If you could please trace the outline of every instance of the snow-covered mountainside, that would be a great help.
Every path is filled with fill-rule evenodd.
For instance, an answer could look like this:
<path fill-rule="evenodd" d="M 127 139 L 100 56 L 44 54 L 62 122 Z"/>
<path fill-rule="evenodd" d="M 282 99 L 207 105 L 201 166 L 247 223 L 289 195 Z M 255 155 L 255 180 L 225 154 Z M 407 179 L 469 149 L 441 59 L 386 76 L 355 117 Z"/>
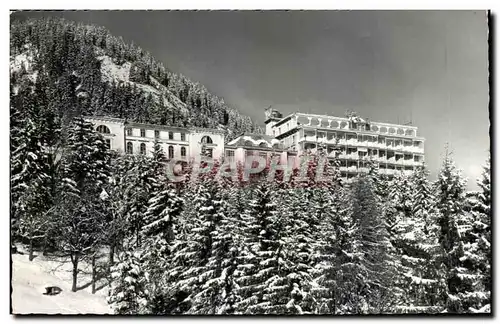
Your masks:
<path fill-rule="evenodd" d="M 185 127 L 191 126 L 226 130 L 228 141 L 244 132 L 259 133 L 263 131 L 247 116 L 242 115 L 235 109 L 228 106 L 223 99 L 212 94 L 204 86 L 168 69 L 161 63 L 156 61 L 151 55 L 135 45 L 126 44 L 122 39 L 110 35 L 108 31 L 100 27 L 83 25 L 56 19 L 36 19 L 19 22 L 15 20 L 11 25 L 11 50 L 10 55 L 11 91 L 14 95 L 24 88 L 38 86 L 47 98 L 47 102 L 62 115 L 67 110 L 75 110 L 88 115 L 104 115 L 123 118 L 138 122 Z M 84 100 L 80 100 L 76 93 L 85 93 Z"/>
<path fill-rule="evenodd" d="M 107 287 L 103 288 L 94 294 L 90 293 L 90 286 L 76 292 L 71 292 L 71 263 L 62 264 L 53 260 L 49 260 L 42 256 L 39 256 L 30 262 L 27 255 L 14 254 L 12 257 L 12 310 L 14 314 L 103 314 L 112 313 L 106 301 Z M 50 296 L 42 294 L 47 286 L 59 286 L 63 291 L 57 295 Z M 80 276 L 79 285 L 85 285 L 90 281 L 88 276 L 83 275 L 84 267 Z"/>
<path fill-rule="evenodd" d="M 151 85 L 130 81 L 130 71 L 133 65 L 129 62 L 126 62 L 120 65 L 114 62 L 112 58 L 106 55 L 98 56 L 98 58 L 101 63 L 101 79 L 106 82 L 110 83 L 114 82 L 119 85 L 131 85 L 136 87 L 142 91 L 144 95 L 151 94 L 157 103 L 168 109 L 177 109 L 185 115 L 189 114 L 189 110 L 186 105 L 181 101 L 156 79 L 154 77 L 150 76 L 149 80 Z M 133 69 L 137 69 L 135 66 Z"/>

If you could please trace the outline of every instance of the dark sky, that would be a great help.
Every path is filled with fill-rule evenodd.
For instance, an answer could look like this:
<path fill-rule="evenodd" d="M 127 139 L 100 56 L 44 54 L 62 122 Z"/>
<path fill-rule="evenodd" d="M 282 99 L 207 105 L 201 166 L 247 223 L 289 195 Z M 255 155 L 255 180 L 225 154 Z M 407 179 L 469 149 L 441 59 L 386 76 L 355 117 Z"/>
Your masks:
<path fill-rule="evenodd" d="M 487 16 L 484 11 L 280 11 L 93 11 L 81 12 L 49 12 L 24 14 L 30 16 L 61 16 L 67 19 L 104 26 L 127 42 L 133 42 L 151 53 L 169 68 L 205 85 L 213 93 L 224 98 L 227 103 L 262 123 L 265 108 L 270 105 L 286 114 L 296 111 L 342 116 L 348 108 L 372 120 L 397 123 L 412 121 L 426 141 L 426 158 L 433 180 L 441 163 L 445 143 L 449 142 L 457 164 L 469 179 L 469 188 L 475 188 L 475 179 L 479 176 L 489 148 Z"/>

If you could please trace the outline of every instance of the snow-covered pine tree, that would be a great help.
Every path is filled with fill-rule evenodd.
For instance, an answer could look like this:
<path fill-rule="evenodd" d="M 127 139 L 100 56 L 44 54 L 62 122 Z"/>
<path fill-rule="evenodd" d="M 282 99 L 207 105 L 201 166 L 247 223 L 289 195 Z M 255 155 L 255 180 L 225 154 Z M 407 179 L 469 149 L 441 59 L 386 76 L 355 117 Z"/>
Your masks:
<path fill-rule="evenodd" d="M 152 198 L 148 201 L 148 208 L 144 216 L 144 224 L 141 231 L 142 240 L 141 247 L 143 251 L 144 266 L 147 270 L 150 276 L 150 283 L 149 290 L 151 294 L 150 306 L 156 312 L 160 312 L 164 305 L 158 305 L 158 303 L 164 303 L 163 297 L 164 293 L 162 285 L 165 279 L 165 270 L 168 269 L 171 258 L 171 246 L 174 240 L 176 231 L 175 224 L 182 210 L 184 202 L 182 198 L 178 196 L 176 190 L 170 185 L 166 185 L 164 190 L 159 192 Z"/>
<path fill-rule="evenodd" d="M 210 309 L 211 305 L 206 299 L 199 295 L 208 280 L 214 278 L 214 271 L 208 264 L 210 259 L 213 255 L 213 247 L 214 237 L 218 235 L 217 230 L 223 216 L 221 193 L 213 179 L 207 177 L 196 184 L 197 189 L 193 201 L 186 201 L 186 208 L 192 215 L 188 221 L 188 230 L 181 234 L 175 241 L 173 248 L 172 269 L 168 281 L 175 285 L 168 294 L 173 299 L 169 309 L 175 313 L 179 312 L 183 313 L 206 314 L 214 313 L 215 309 Z"/>
<path fill-rule="evenodd" d="M 348 287 L 352 278 L 349 273 L 350 261 L 354 260 L 356 256 L 356 250 L 359 245 L 359 241 L 356 241 L 355 237 L 357 226 L 352 219 L 347 213 L 347 200 L 345 188 L 338 186 L 329 190 L 329 199 L 326 205 L 318 205 L 317 208 L 322 208 L 324 215 L 320 223 L 318 244 L 319 248 L 317 252 L 316 264 L 314 265 L 312 290 L 315 300 L 313 312 L 317 314 L 333 314 L 342 313 L 342 300 L 347 300 L 342 297 L 344 293 L 342 287 L 343 283 Z"/>
<path fill-rule="evenodd" d="M 395 278 L 393 292 L 395 296 L 395 301 L 401 305 L 405 304 L 404 296 L 406 288 L 406 278 L 403 274 L 408 270 L 402 263 L 402 258 L 407 257 L 407 251 L 405 251 L 408 240 L 412 241 L 414 237 L 413 228 L 413 221 L 411 217 L 412 203 L 412 188 L 408 176 L 401 172 L 396 174 L 390 183 L 390 188 L 384 208 L 384 219 L 390 243 L 390 247 L 389 252 L 391 256 L 398 274 Z"/>
<path fill-rule="evenodd" d="M 401 232 L 396 242 L 399 253 L 400 266 L 398 286 L 403 292 L 401 298 L 401 304 L 396 308 L 396 312 L 411 313 L 436 313 L 442 310 L 438 296 L 443 288 L 439 280 L 434 263 L 434 256 L 438 253 L 437 234 L 436 229 L 434 199 L 429 182 L 427 178 L 428 173 L 424 165 L 415 171 L 409 180 L 411 184 L 412 194 L 411 200 L 412 204 L 409 216 L 401 227 Z"/>
<path fill-rule="evenodd" d="M 405 222 L 411 217 L 412 203 L 412 191 L 411 184 L 407 175 L 400 173 L 396 174 L 390 183 L 390 188 L 387 200 L 384 216 L 387 227 L 387 230 L 390 236 L 392 245 L 397 249 L 397 240 L 399 239 L 398 235 L 405 225 Z"/>
<path fill-rule="evenodd" d="M 29 259 L 31 262 L 34 258 L 34 245 L 41 240 L 40 239 L 45 238 L 47 232 L 49 228 L 49 223 L 50 219 L 48 214 L 51 207 L 50 203 L 52 198 L 43 183 L 33 180 L 27 183 L 28 187 L 19 198 L 17 207 L 18 219 L 17 227 L 18 231 L 18 235 L 29 241 Z"/>
<path fill-rule="evenodd" d="M 372 180 L 374 184 L 376 194 L 379 200 L 382 210 L 383 215 L 385 211 L 386 204 L 390 190 L 389 180 L 386 174 L 380 174 L 380 165 L 375 161 L 368 161 L 368 175 Z"/>
<path fill-rule="evenodd" d="M 121 208 L 127 223 L 127 238 L 124 242 L 126 245 L 140 247 L 142 238 L 141 231 L 144 221 L 144 215 L 147 210 L 149 200 L 158 188 L 158 183 L 153 172 L 152 164 L 155 164 L 151 158 L 139 155 L 131 157 L 123 180 Z"/>
<path fill-rule="evenodd" d="M 236 305 L 237 313 L 248 314 L 298 314 L 303 313 L 300 304 L 303 299 L 300 280 L 292 270 L 293 265 L 289 253 L 286 249 L 284 239 L 286 224 L 285 216 L 277 212 L 277 204 L 276 195 L 269 183 L 262 182 L 254 189 L 253 197 L 243 218 L 244 223 L 245 239 L 245 249 L 238 265 L 237 282 L 239 286 L 238 293 L 241 297 L 241 301 Z"/>
<path fill-rule="evenodd" d="M 362 256 L 359 225 L 359 221 L 353 217 L 353 206 L 351 189 L 340 188 L 332 194 L 332 211 L 331 218 L 326 220 L 322 229 L 325 244 L 322 254 L 322 259 L 316 266 L 316 270 L 320 270 L 320 275 L 315 278 L 315 290 L 320 294 L 316 297 L 317 305 L 316 312 L 322 314 L 358 314 L 362 299 L 359 295 L 358 288 L 360 284 L 360 274 L 363 268 L 361 261 Z"/>
<path fill-rule="evenodd" d="M 240 300 L 235 290 L 237 286 L 234 277 L 234 273 L 237 267 L 241 246 L 238 242 L 241 236 L 236 229 L 239 222 L 238 216 L 230 212 L 232 210 L 228 204 L 231 181 L 217 177 L 214 179 L 206 179 L 205 181 L 210 180 L 215 188 L 211 198 L 219 200 L 218 206 L 219 210 L 214 229 L 211 233 L 211 252 L 205 267 L 205 281 L 200 288 L 199 292 L 194 298 L 195 302 L 190 313 L 197 314 L 230 314 L 235 312 L 235 304 Z"/>
<path fill-rule="evenodd" d="M 140 255 L 131 251 L 126 251 L 121 253 L 116 264 L 111 269 L 111 274 L 112 280 L 109 291 L 107 301 L 110 306 L 113 310 L 115 314 L 124 315 L 136 315 L 149 313 L 149 308 L 148 301 L 149 293 L 147 289 L 149 278 L 148 273 L 144 271 Z"/>
<path fill-rule="evenodd" d="M 47 229 L 45 225 L 47 220 L 44 216 L 50 208 L 50 192 L 48 185 L 50 181 L 49 170 L 50 166 L 48 165 L 44 156 L 44 150 L 40 142 L 35 121 L 28 119 L 24 119 L 25 124 L 23 128 L 19 128 L 16 132 L 16 139 L 18 146 L 11 154 L 11 196 L 14 214 L 12 215 L 13 227 L 17 231 L 13 234 L 26 238 L 29 242 L 30 248 L 30 261 L 33 257 L 33 244 Z"/>
<path fill-rule="evenodd" d="M 492 258 L 491 249 L 491 179 L 490 181 L 491 171 L 490 157 L 488 157 L 481 176 L 476 182 L 480 188 L 476 199 L 471 203 L 473 220 L 472 228 L 469 233 L 471 236 L 466 255 L 469 261 L 467 265 L 470 271 L 479 275 L 478 281 L 475 287 L 478 295 L 483 292 L 479 305 L 475 307 L 471 307 L 468 311 L 475 313 L 487 313 L 491 312 L 491 288 L 492 284 L 491 277 L 491 262 Z"/>
<path fill-rule="evenodd" d="M 77 116 L 73 121 L 68 130 L 65 150 L 61 160 L 60 183 L 54 209 L 54 225 L 57 229 L 57 237 L 59 248 L 62 252 L 69 256 L 73 265 L 73 282 L 72 291 L 76 291 L 77 285 L 78 266 L 80 261 L 94 251 L 94 248 L 105 240 L 102 230 L 105 217 L 100 210 L 101 194 L 109 180 L 110 166 L 109 151 L 101 135 L 94 130 L 92 124 Z"/>
<path fill-rule="evenodd" d="M 151 162 L 151 168 L 152 176 L 155 180 L 155 183 L 153 185 L 153 192 L 161 191 L 167 184 L 166 169 L 166 157 L 162 147 L 158 140 L 155 140 L 153 147 Z"/>
<path fill-rule="evenodd" d="M 129 215 L 131 191 L 130 190 L 131 171 L 134 167 L 136 160 L 134 156 L 130 155 L 120 155 L 112 159 L 111 166 L 111 177 L 110 182 L 106 190 L 109 209 L 107 213 L 108 219 L 108 226 L 109 262 L 111 267 L 113 265 L 115 253 L 119 252 L 130 233 Z"/>
<path fill-rule="evenodd" d="M 43 224 L 47 225 L 47 212 L 52 206 L 54 178 L 54 164 L 53 148 L 55 144 L 53 136 L 57 138 L 58 129 L 53 115 L 49 114 L 37 91 L 33 92 L 30 86 L 22 86 L 17 95 L 11 98 L 11 168 L 11 199 L 12 203 L 11 214 L 11 220 L 14 237 L 19 234 L 29 240 L 31 251 L 33 247 L 33 240 L 45 237 L 48 226 L 39 227 Z"/>
<path fill-rule="evenodd" d="M 358 281 L 353 285 L 355 298 L 356 302 L 351 304 L 351 310 L 355 313 L 385 313 L 389 311 L 393 303 L 393 294 L 392 290 L 395 271 L 395 266 L 389 252 L 390 244 L 387 233 L 377 201 L 373 183 L 369 177 L 361 176 L 352 184 L 352 193 L 350 215 L 359 226 L 358 238 L 360 243 L 359 248 L 359 262 L 352 272 L 356 276 Z"/>
<path fill-rule="evenodd" d="M 480 188 L 479 200 L 479 204 L 475 206 L 475 210 L 484 214 L 485 215 L 490 215 L 491 211 L 491 156 L 489 155 L 485 165 L 483 167 L 483 171 L 480 178 L 477 179 L 477 183 Z"/>
<path fill-rule="evenodd" d="M 328 212 L 327 199 L 327 190 L 324 188 L 285 188 L 280 190 L 281 194 L 277 196 L 280 202 L 287 202 L 286 204 L 282 203 L 278 205 L 278 213 L 283 219 L 283 228 L 280 240 L 284 242 L 282 247 L 283 255 L 283 269 L 287 279 L 289 288 L 293 289 L 293 294 L 298 296 L 291 298 L 290 305 L 296 307 L 291 311 L 296 311 L 300 314 L 312 312 L 314 301 L 311 293 L 312 275 L 314 265 L 317 261 L 321 243 L 319 240 L 320 222 Z M 321 204 L 325 209 L 317 209 Z M 292 295 L 292 291 L 288 291 Z"/>
<path fill-rule="evenodd" d="M 484 305 L 484 301 L 489 298 L 478 284 L 481 280 L 481 274 L 473 270 L 473 265 L 475 257 L 471 244 L 473 240 L 471 233 L 473 217 L 464 211 L 464 204 L 466 180 L 462 177 L 460 172 L 455 166 L 450 154 L 447 150 L 436 184 L 437 190 L 438 225 L 440 229 L 438 239 L 442 249 L 441 257 L 442 267 L 441 275 L 448 285 L 443 297 L 447 313 L 460 313 L 469 312 L 473 309 L 478 309 Z"/>
<path fill-rule="evenodd" d="M 183 199 L 179 197 L 176 191 L 171 185 L 167 185 L 165 189 L 157 194 L 148 201 L 148 208 L 144 216 L 144 224 L 142 228 L 142 234 L 144 238 L 143 246 L 147 246 L 149 253 L 154 253 L 148 257 L 158 258 L 169 254 L 169 246 L 175 237 L 174 226 L 176 219 L 181 212 L 183 204 Z"/>
<path fill-rule="evenodd" d="M 335 303 L 336 283 L 335 276 L 338 270 L 335 258 L 336 231 L 341 224 L 336 222 L 341 215 L 345 215 L 346 206 L 345 201 L 345 191 L 342 184 L 340 171 L 339 169 L 340 163 L 336 156 L 336 149 L 328 154 L 335 157 L 328 160 L 324 170 L 324 175 L 328 180 L 321 185 L 317 190 L 314 196 L 312 205 L 318 221 L 318 225 L 313 234 L 315 242 L 314 247 L 314 254 L 311 275 L 312 273 L 313 281 L 311 287 L 311 292 L 314 297 L 314 303 L 312 311 L 318 314 L 335 314 Z M 326 149 L 321 157 L 325 158 Z"/>

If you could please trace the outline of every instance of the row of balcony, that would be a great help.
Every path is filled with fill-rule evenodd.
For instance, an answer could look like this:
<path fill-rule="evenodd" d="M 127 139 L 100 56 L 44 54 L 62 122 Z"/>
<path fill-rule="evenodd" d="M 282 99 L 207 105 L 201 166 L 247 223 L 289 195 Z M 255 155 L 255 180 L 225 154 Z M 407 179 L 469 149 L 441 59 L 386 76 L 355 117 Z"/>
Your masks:
<path fill-rule="evenodd" d="M 340 154 L 336 157 L 340 159 L 352 160 L 373 161 L 381 163 L 395 164 L 399 164 L 411 166 L 421 166 L 424 161 L 416 161 L 412 159 L 405 159 L 401 158 L 397 159 L 394 157 L 388 158 L 384 156 L 383 157 L 377 156 L 369 156 L 367 155 L 363 156 L 359 156 L 358 153 L 352 153 L 348 154 Z M 336 153 L 337 152 L 333 151 L 327 156 L 331 157 L 335 157 Z"/>
<path fill-rule="evenodd" d="M 307 136 L 307 138 L 302 136 L 299 140 L 299 143 L 305 141 L 317 143 L 330 144 L 336 144 L 344 146 L 360 146 L 377 148 L 386 149 L 396 150 L 405 152 L 416 153 L 423 153 L 424 151 L 423 147 L 404 145 L 397 145 L 378 142 L 368 141 L 360 141 L 356 139 L 348 139 L 350 140 L 342 139 L 338 140 L 334 139 L 318 138 L 315 136 Z"/>
<path fill-rule="evenodd" d="M 348 172 L 361 173 L 365 173 L 369 172 L 369 168 L 365 167 L 361 167 L 353 166 L 347 167 L 343 166 L 339 168 L 340 172 Z M 406 170 L 386 169 L 378 169 L 378 173 L 381 174 L 390 175 L 394 175 L 402 172 L 402 173 L 406 175 L 410 175 L 415 171 L 411 170 Z"/>

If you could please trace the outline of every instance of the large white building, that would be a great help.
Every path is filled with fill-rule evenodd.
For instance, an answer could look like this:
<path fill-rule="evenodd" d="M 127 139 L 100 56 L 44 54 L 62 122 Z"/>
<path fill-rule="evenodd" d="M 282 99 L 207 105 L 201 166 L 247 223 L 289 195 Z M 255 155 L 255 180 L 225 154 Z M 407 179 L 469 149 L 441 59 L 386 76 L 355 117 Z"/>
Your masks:
<path fill-rule="evenodd" d="M 152 155 L 155 142 L 158 142 L 169 159 L 190 160 L 199 157 L 201 154 L 202 147 L 204 147 L 204 154 L 215 159 L 222 159 L 224 151 L 224 132 L 220 130 L 201 128 L 184 128 L 129 122 L 123 119 L 107 117 L 86 117 L 85 119 L 94 124 L 95 129 L 103 135 L 110 148 L 119 153 Z"/>
<path fill-rule="evenodd" d="M 421 166 L 424 161 L 424 138 L 417 136 L 417 127 L 409 125 L 402 125 L 368 121 L 354 115 L 345 118 L 331 116 L 300 113 L 293 113 L 285 117 L 279 112 L 273 109 L 266 109 L 266 135 L 275 137 L 283 146 L 286 151 L 295 152 L 299 155 L 308 150 L 315 151 L 320 147 L 327 150 L 328 156 L 339 158 L 341 164 L 340 171 L 345 178 L 351 178 L 360 172 L 367 172 L 369 161 L 379 162 L 379 173 L 393 175 L 397 172 L 412 173 L 417 166 Z"/>
<path fill-rule="evenodd" d="M 204 149 L 204 154 L 218 160 L 245 163 L 249 156 L 260 156 L 268 159 L 279 155 L 281 163 L 292 163 L 295 167 L 300 164 L 299 157 L 305 152 L 323 149 L 330 158 L 339 158 L 341 175 L 348 179 L 361 172 L 367 172 L 369 163 L 376 161 L 379 165 L 379 173 L 391 176 L 398 172 L 410 173 L 424 162 L 424 138 L 417 136 L 417 127 L 409 125 L 402 125 L 367 121 L 357 116 L 341 117 L 300 113 L 293 113 L 285 117 L 275 109 L 266 109 L 266 134 L 244 134 L 224 145 L 224 131 L 204 128 L 183 128 L 127 122 L 127 120 L 107 117 L 91 117 L 85 118 L 94 124 L 96 130 L 103 134 L 110 148 L 120 153 L 152 155 L 155 142 L 159 142 L 168 158 L 188 161 L 198 159 Z"/>

